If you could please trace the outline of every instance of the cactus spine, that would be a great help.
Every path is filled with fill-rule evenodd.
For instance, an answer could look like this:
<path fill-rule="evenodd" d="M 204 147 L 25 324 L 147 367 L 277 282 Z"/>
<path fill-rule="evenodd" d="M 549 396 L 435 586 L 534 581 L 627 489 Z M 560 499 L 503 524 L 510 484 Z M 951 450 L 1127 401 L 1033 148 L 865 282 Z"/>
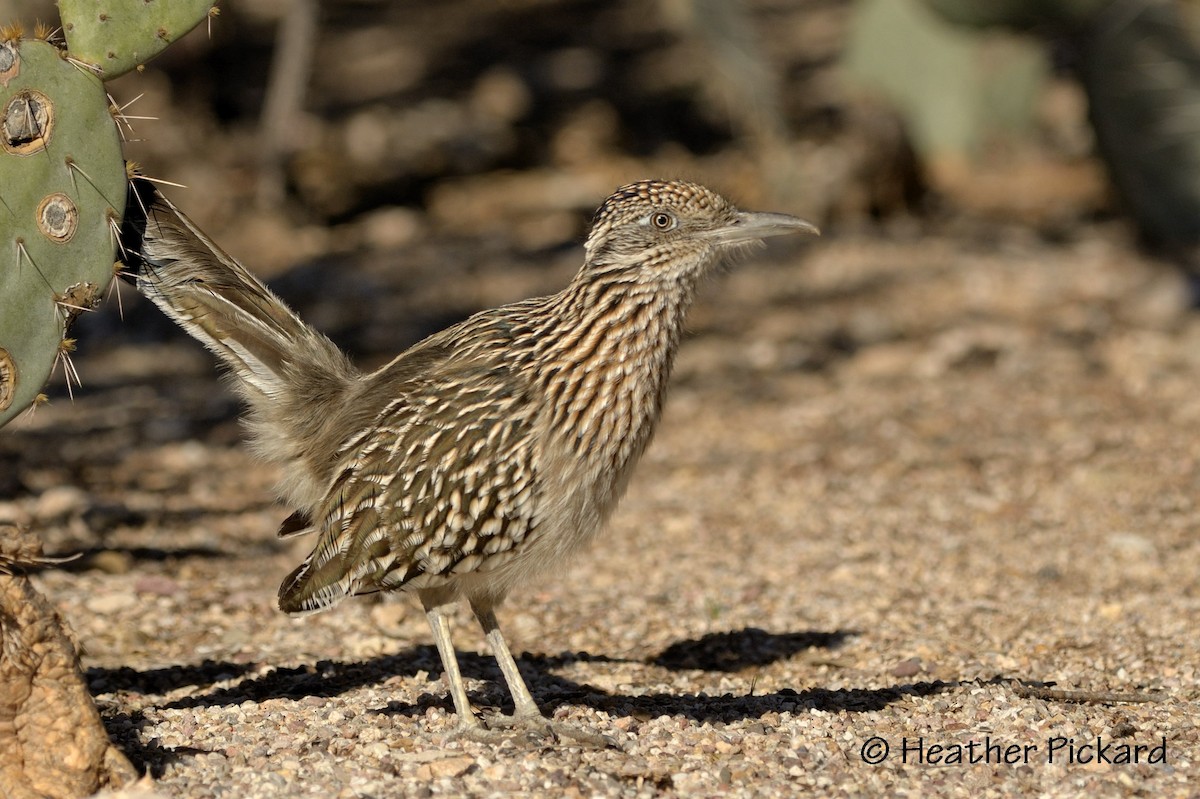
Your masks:
<path fill-rule="evenodd" d="M 17 25 L 0 28 L 0 426 L 37 400 L 55 364 L 61 364 L 69 386 L 76 377 L 69 358 L 74 342 L 68 338 L 71 321 L 96 305 L 114 273 L 116 235 L 124 212 L 126 173 L 116 115 L 102 81 L 133 70 L 216 11 L 213 0 L 61 0 L 59 4 L 68 50 L 50 43 L 44 30 L 27 39 Z"/>

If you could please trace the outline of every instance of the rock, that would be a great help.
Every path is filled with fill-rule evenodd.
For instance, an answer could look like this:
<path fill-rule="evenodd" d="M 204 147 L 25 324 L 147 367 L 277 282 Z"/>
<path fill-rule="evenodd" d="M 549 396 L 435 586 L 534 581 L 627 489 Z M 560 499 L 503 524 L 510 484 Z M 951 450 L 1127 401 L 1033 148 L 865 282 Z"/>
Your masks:
<path fill-rule="evenodd" d="M 890 673 L 894 676 L 904 678 L 913 677 L 921 673 L 924 669 L 921 659 L 913 657 L 905 660 L 898 663 L 890 669 Z"/>
<path fill-rule="evenodd" d="M 417 779 L 422 780 L 457 777 L 464 774 L 476 765 L 474 758 L 465 755 L 442 758 L 425 763 L 418 768 L 416 773 Z"/>
<path fill-rule="evenodd" d="M 105 550 L 92 555 L 87 561 L 87 566 L 107 574 L 119 575 L 128 573 L 133 565 L 133 558 L 129 553 L 109 550 Z"/>
<path fill-rule="evenodd" d="M 110 593 L 97 595 L 90 598 L 85 602 L 85 607 L 91 612 L 101 616 L 115 614 L 135 606 L 138 601 L 137 596 L 131 591 L 118 591 Z"/>
<path fill-rule="evenodd" d="M 160 575 L 147 575 L 138 578 L 134 583 L 134 591 L 139 594 L 148 594 L 158 596 L 174 596 L 180 592 L 180 587 L 178 582 L 168 577 Z"/>
<path fill-rule="evenodd" d="M 70 517 L 84 512 L 90 506 L 90 498 L 88 494 L 77 487 L 69 486 L 59 486 L 45 490 L 38 498 L 34 512 L 37 519 L 44 522 L 55 521 Z"/>

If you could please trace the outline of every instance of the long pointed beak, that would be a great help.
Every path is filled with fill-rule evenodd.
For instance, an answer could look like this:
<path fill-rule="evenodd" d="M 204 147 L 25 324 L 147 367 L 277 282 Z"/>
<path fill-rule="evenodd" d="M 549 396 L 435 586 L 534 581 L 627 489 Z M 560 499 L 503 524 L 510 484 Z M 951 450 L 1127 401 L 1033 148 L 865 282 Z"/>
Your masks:
<path fill-rule="evenodd" d="M 787 214 L 758 212 L 738 212 L 734 220 L 730 223 L 712 231 L 711 237 L 722 244 L 736 244 L 757 241 L 774 236 L 798 233 L 820 236 L 819 228 L 810 222 Z"/>

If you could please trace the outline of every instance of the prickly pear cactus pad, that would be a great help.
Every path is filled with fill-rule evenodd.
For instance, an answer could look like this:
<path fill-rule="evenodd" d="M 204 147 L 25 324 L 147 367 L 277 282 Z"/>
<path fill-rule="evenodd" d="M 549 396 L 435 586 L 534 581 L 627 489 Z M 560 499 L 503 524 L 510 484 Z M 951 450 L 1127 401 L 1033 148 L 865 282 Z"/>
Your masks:
<path fill-rule="evenodd" d="M 64 34 L 72 57 L 93 67 L 99 76 L 107 80 L 129 71 L 148 61 L 174 41 L 188 32 L 214 12 L 216 3 L 212 0 L 58 0 Z"/>
<path fill-rule="evenodd" d="M 96 75 L 68 61 L 57 48 L 41 40 L 0 40 L 0 295 L 4 306 L 0 318 L 0 426 L 29 405 L 39 394 L 57 358 L 67 354 L 72 344 L 65 337 L 68 324 L 76 315 L 95 304 L 112 277 L 115 250 L 114 226 L 119 224 L 125 204 L 125 175 L 118 132 L 105 91 Z"/>

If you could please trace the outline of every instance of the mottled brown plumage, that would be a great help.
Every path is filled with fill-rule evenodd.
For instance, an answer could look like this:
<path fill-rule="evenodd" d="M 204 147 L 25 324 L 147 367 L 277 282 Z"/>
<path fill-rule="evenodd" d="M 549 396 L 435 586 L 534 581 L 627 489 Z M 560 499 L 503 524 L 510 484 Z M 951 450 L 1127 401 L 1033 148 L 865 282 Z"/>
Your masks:
<path fill-rule="evenodd" d="M 128 245 L 141 257 L 139 284 L 150 299 L 228 364 L 250 409 L 252 435 L 259 454 L 285 465 L 283 496 L 298 510 L 284 522 L 280 535 L 316 533 L 316 547 L 280 588 L 280 607 L 291 614 L 322 610 L 350 595 L 383 590 L 415 590 L 426 608 L 461 722 L 479 732 L 459 674 L 443 609 L 465 597 L 486 632 L 514 699 L 517 718 L 545 726 L 495 622 L 494 608 L 521 580 L 559 564 L 593 538 L 613 509 L 656 426 L 685 316 L 698 282 L 730 249 L 782 233 L 816 231 L 811 224 L 787 215 L 741 213 L 713 191 L 685 182 L 642 181 L 618 189 L 598 210 L 585 246 L 585 265 L 560 293 L 482 312 L 425 340 L 374 372 L 361 373 L 323 336 L 311 329 L 241 266 L 222 252 L 146 183 L 139 186 L 148 215 L 139 241 Z"/>

